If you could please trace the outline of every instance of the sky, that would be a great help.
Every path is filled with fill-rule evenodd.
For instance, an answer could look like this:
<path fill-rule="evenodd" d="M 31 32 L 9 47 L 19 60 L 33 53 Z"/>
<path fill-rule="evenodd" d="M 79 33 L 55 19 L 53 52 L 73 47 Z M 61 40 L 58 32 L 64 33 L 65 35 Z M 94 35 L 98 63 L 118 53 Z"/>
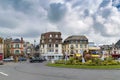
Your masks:
<path fill-rule="evenodd" d="M 109 44 L 116 43 L 120 38 L 120 0 L 0 0 L 0 36 L 4 37 L 4 38 L 8 37 L 17 38 L 23 37 L 26 41 L 34 42 L 35 39 L 39 44 L 41 34 L 47 32 L 54 31 L 58 31 L 62 33 L 62 36 L 63 40 L 69 36 L 74 35 L 84 35 L 88 38 L 89 42 L 94 42 L 98 45 L 105 44 Z"/>

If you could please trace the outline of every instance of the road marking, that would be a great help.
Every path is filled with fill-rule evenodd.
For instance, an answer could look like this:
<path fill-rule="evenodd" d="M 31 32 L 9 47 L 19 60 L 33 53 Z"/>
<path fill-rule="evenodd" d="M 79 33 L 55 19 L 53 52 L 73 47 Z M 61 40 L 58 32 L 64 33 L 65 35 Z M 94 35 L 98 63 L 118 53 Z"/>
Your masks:
<path fill-rule="evenodd" d="M 8 74 L 1 72 L 0 73 L 1 74 L 5 76 L 8 76 Z"/>

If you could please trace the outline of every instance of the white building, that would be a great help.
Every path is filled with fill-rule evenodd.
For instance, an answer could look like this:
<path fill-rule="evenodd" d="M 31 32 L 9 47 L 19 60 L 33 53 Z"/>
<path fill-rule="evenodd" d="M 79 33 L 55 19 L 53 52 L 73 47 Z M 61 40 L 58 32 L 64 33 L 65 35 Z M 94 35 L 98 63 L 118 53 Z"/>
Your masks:
<path fill-rule="evenodd" d="M 40 52 L 41 56 L 45 57 L 45 59 L 49 60 L 53 59 L 58 60 L 56 59 L 61 59 L 63 55 L 62 52 L 62 42 L 61 33 L 59 32 L 46 32 L 48 33 L 44 33 L 41 35 L 40 44 Z"/>

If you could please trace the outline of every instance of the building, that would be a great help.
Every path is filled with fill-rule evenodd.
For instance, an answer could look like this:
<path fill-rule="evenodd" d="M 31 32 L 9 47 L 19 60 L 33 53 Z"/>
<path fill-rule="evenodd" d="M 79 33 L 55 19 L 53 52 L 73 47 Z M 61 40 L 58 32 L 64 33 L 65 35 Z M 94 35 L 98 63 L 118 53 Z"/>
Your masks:
<path fill-rule="evenodd" d="M 75 36 L 77 35 L 73 36 L 70 36 L 64 40 L 63 47 L 63 53 L 65 53 L 69 55 L 73 55 L 75 53 L 81 53 L 81 51 L 88 51 L 88 40 L 86 36 L 81 35 Z"/>
<path fill-rule="evenodd" d="M 89 42 L 89 52 L 91 52 L 91 54 L 100 54 L 101 52 L 101 51 L 100 47 L 95 45 L 94 42 Z"/>
<path fill-rule="evenodd" d="M 0 53 L 4 53 L 4 42 L 3 38 L 0 37 Z"/>
<path fill-rule="evenodd" d="M 25 42 L 24 45 L 24 53 L 28 56 L 33 56 L 34 52 L 34 48 L 33 44 L 32 44 L 29 42 Z"/>
<path fill-rule="evenodd" d="M 3 42 L 4 44 L 3 38 L 0 37 L 0 64 L 3 64 L 4 52 L 4 45 Z"/>
<path fill-rule="evenodd" d="M 95 57 L 100 58 L 102 54 L 101 55 L 101 50 L 99 46 L 96 46 L 94 42 L 89 42 L 89 54 L 90 52 L 91 56 L 97 58 Z"/>
<path fill-rule="evenodd" d="M 111 53 L 112 57 L 116 59 L 120 58 L 120 40 L 119 40 L 114 44 L 112 44 L 112 48 Z"/>
<path fill-rule="evenodd" d="M 12 38 L 6 38 L 4 41 L 4 58 L 7 58 L 11 56 L 10 50 L 10 46 L 11 44 Z"/>
<path fill-rule="evenodd" d="M 41 34 L 40 45 L 40 52 L 41 56 L 45 57 L 47 60 L 55 59 L 59 59 L 63 56 L 62 51 L 62 42 L 61 33 L 59 32 L 49 32 Z"/>
<path fill-rule="evenodd" d="M 11 42 L 10 47 L 10 51 L 11 55 L 24 55 L 24 42 L 23 38 L 20 39 L 16 38 L 18 39 L 13 39 Z"/>

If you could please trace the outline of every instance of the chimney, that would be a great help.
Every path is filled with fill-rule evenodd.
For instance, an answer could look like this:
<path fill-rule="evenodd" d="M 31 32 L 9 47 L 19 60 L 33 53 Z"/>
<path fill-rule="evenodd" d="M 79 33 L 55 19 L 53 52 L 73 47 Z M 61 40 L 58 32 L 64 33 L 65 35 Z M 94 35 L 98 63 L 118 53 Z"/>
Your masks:
<path fill-rule="evenodd" d="M 21 42 L 23 42 L 23 37 L 21 37 Z"/>

